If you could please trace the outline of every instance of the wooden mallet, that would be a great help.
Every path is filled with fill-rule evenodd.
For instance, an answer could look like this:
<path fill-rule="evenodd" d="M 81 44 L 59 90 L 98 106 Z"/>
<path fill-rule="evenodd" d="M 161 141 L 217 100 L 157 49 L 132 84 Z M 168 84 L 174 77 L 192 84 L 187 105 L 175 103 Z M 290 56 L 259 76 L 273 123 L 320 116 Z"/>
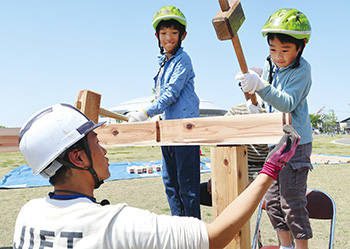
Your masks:
<path fill-rule="evenodd" d="M 239 0 L 236 0 L 228 2 L 227 0 L 219 0 L 219 2 L 221 9 L 212 20 L 217 35 L 220 40 L 231 40 L 233 44 L 238 60 L 242 73 L 248 73 L 248 68 L 246 62 L 240 42 L 238 36 L 237 32 L 240 27 L 245 19 L 245 18 L 241 4 Z M 255 94 L 250 94 L 250 98 L 253 104 L 257 106 L 258 103 Z"/>
<path fill-rule="evenodd" d="M 78 95 L 78 98 L 74 105 L 74 106 L 82 112 L 91 120 L 97 124 L 99 115 L 107 117 L 114 118 L 119 120 L 128 121 L 129 119 L 127 116 L 120 114 L 101 108 L 100 107 L 101 95 L 98 93 L 94 92 L 90 90 L 81 90 Z"/>

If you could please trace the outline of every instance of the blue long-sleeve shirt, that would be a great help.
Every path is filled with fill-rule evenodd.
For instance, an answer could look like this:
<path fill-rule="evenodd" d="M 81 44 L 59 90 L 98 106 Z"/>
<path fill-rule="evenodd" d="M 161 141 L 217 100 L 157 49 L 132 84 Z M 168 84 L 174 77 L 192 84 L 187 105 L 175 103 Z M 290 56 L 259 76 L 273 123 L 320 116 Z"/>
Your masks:
<path fill-rule="evenodd" d="M 158 72 L 154 79 L 156 90 L 158 77 L 161 77 L 159 83 L 159 95 L 145 110 L 149 117 L 154 117 L 153 116 L 164 112 L 163 119 L 177 119 L 195 117 L 199 117 L 199 99 L 194 90 L 194 78 L 195 76 L 189 55 L 180 48 L 175 55 L 172 56 L 169 60 L 165 62 L 162 75 Z M 159 61 L 160 67 L 164 62 L 167 56 L 163 55 L 159 57 Z"/>
<path fill-rule="evenodd" d="M 312 81 L 311 76 L 311 66 L 302 56 L 300 59 L 300 66 L 296 68 L 291 68 L 292 63 L 290 66 L 276 70 L 276 66 L 274 64 L 275 72 L 274 79 L 271 86 L 270 84 L 257 92 L 262 98 L 266 102 L 267 110 L 269 110 L 271 105 L 271 112 L 278 112 L 276 111 L 291 113 L 292 121 L 292 125 L 301 137 L 300 145 L 311 142 L 313 141 L 311 124 L 308 109 L 307 97 L 311 88 Z M 269 63 L 265 62 L 262 78 L 266 80 L 269 73 Z"/>

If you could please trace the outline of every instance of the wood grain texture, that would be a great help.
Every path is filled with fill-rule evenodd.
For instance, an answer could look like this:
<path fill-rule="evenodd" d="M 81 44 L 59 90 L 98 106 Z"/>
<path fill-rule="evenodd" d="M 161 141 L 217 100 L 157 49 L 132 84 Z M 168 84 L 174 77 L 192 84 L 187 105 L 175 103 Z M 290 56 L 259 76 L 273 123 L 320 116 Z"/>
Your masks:
<path fill-rule="evenodd" d="M 229 4 L 229 9 L 227 10 L 220 10 L 213 19 L 212 22 L 214 27 L 216 31 L 217 36 L 219 40 L 228 40 L 233 38 L 244 21 L 245 19 L 244 13 L 240 3 L 238 0 L 234 0 L 236 1 L 231 1 L 227 4 Z"/>
<path fill-rule="evenodd" d="M 78 98 L 76 104 L 75 102 L 75 107 L 85 114 L 89 119 L 96 123 L 98 122 L 99 113 L 100 107 L 101 95 L 98 93 L 94 92 L 90 90 L 81 90 L 78 95 Z"/>
<path fill-rule="evenodd" d="M 249 144 L 259 144 L 274 143 L 278 142 L 283 134 L 282 113 L 273 113 L 269 114 L 257 114 L 234 116 L 199 118 L 172 120 L 159 121 L 160 131 L 160 143 L 169 145 L 174 144 Z"/>
<path fill-rule="evenodd" d="M 101 144 L 121 147 L 126 146 L 143 146 L 166 145 L 215 145 L 260 144 L 277 143 L 283 135 L 282 113 L 273 113 L 269 114 L 257 114 L 233 116 L 210 117 L 168 120 L 153 122 L 127 123 L 111 124 L 96 129 L 100 140 Z"/>
<path fill-rule="evenodd" d="M 247 151 L 246 146 L 220 146 L 211 148 L 211 167 L 212 187 L 213 209 L 213 218 L 215 219 L 248 185 L 248 174 Z M 237 234 L 231 243 L 224 248 L 250 248 L 250 225 L 248 221 Z"/>
<path fill-rule="evenodd" d="M 156 122 L 143 122 L 141 123 L 123 123 L 104 125 L 96 129 L 95 130 L 102 145 L 119 147 L 134 146 L 149 146 L 156 145 Z"/>
<path fill-rule="evenodd" d="M 20 128 L 0 128 L 0 153 L 5 152 L 15 152 L 19 151 L 18 142 Z"/>

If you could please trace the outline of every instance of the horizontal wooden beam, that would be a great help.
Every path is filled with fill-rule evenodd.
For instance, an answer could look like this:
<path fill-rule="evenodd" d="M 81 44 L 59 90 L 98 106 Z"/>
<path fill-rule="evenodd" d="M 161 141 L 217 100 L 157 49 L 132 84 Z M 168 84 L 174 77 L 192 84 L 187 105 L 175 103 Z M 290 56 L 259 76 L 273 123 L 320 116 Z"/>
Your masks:
<path fill-rule="evenodd" d="M 20 128 L 0 128 L 0 153 L 11 152 L 15 152 L 19 151 L 18 142 L 18 140 Z"/>
<path fill-rule="evenodd" d="M 96 129 L 101 143 L 106 146 L 116 146 L 120 147 L 129 146 L 143 146 L 166 145 L 227 145 L 250 144 L 264 144 L 277 143 L 283 134 L 283 113 L 258 114 L 212 117 L 194 118 L 171 120 L 165 120 L 154 122 L 124 123 L 110 124 Z"/>
<path fill-rule="evenodd" d="M 139 123 L 123 123 L 111 124 L 105 125 L 100 127 L 95 130 L 98 135 L 101 144 L 108 146 L 116 146 L 120 147 L 129 146 L 151 146 L 156 144 L 156 122 L 141 122 Z"/>

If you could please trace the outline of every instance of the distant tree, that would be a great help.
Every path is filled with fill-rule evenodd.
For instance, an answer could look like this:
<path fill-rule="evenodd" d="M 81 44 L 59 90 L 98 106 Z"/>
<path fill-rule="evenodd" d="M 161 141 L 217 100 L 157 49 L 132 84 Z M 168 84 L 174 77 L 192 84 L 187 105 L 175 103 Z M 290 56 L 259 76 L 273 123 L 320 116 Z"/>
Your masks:
<path fill-rule="evenodd" d="M 322 127 L 323 122 L 321 118 L 321 115 L 319 115 L 309 114 L 311 122 L 312 127 L 318 128 Z"/>
<path fill-rule="evenodd" d="M 331 112 L 327 114 L 322 115 L 323 129 L 325 132 L 334 132 L 336 130 L 337 126 L 336 121 L 337 123 L 337 118 L 334 112 L 334 111 L 331 110 Z"/>
<path fill-rule="evenodd" d="M 0 128 L 7 128 L 4 126 L 0 125 Z"/>

